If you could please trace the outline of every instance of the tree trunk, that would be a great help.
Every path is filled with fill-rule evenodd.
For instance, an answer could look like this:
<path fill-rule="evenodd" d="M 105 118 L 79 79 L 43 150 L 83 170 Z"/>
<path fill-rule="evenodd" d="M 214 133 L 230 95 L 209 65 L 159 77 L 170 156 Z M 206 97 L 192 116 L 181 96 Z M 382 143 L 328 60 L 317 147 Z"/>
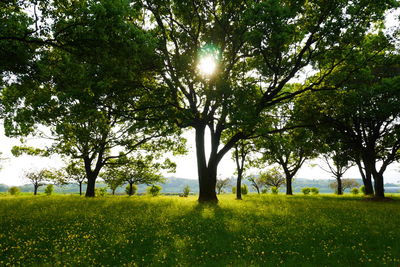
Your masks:
<path fill-rule="evenodd" d="M 199 184 L 199 195 L 198 202 L 218 202 L 216 191 L 216 187 L 217 167 L 218 163 L 215 155 L 211 155 L 207 166 L 205 154 L 205 144 L 204 139 L 205 129 L 205 125 L 201 125 L 195 128 L 196 142 L 196 151 L 198 172 Z"/>
<path fill-rule="evenodd" d="M 339 195 L 343 195 L 343 190 L 341 176 L 338 176 L 337 179 L 337 194 Z"/>
<path fill-rule="evenodd" d="M 286 195 L 293 195 L 292 186 L 292 177 L 288 176 L 290 177 L 286 177 Z"/>
<path fill-rule="evenodd" d="M 79 193 L 81 197 L 82 195 L 82 182 L 79 182 Z"/>
<path fill-rule="evenodd" d="M 39 186 L 35 184 L 34 185 L 34 195 L 37 195 L 37 191 Z"/>
<path fill-rule="evenodd" d="M 373 195 L 374 193 L 373 187 L 372 185 L 371 172 L 366 166 L 365 169 L 365 173 L 364 171 L 361 164 L 362 164 L 361 161 L 357 160 L 356 163 L 359 169 L 359 171 L 361 175 L 364 187 L 365 187 L 365 194 L 368 195 Z"/>
<path fill-rule="evenodd" d="M 242 170 L 238 170 L 237 182 L 236 189 L 236 199 L 238 200 L 242 200 L 241 187 L 242 174 Z"/>
<path fill-rule="evenodd" d="M 95 197 L 95 182 L 97 177 L 95 175 L 91 174 L 89 175 L 87 175 L 87 187 L 85 196 L 88 197 Z"/>
<path fill-rule="evenodd" d="M 383 175 L 377 172 L 374 172 L 374 176 L 373 174 L 374 179 L 375 195 L 376 198 L 383 198 L 385 197 L 384 190 L 384 182 Z"/>
<path fill-rule="evenodd" d="M 131 196 L 133 195 L 133 183 L 129 183 L 129 190 L 128 195 Z"/>
<path fill-rule="evenodd" d="M 115 190 L 117 189 L 112 189 L 112 195 L 115 195 Z"/>

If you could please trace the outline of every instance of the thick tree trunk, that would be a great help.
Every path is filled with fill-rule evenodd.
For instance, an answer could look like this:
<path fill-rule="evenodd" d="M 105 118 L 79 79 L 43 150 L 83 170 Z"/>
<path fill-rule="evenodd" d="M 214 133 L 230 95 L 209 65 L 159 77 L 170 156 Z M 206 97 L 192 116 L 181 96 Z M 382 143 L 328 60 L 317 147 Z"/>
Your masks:
<path fill-rule="evenodd" d="M 38 185 L 34 185 L 34 195 L 37 195 Z"/>
<path fill-rule="evenodd" d="M 112 195 L 115 195 L 115 190 L 117 189 L 112 189 Z"/>
<path fill-rule="evenodd" d="M 218 163 L 215 157 L 215 155 L 211 155 L 207 166 L 205 154 L 205 141 L 204 143 L 205 126 L 200 126 L 195 128 L 196 136 L 196 149 L 197 161 L 199 184 L 199 195 L 198 202 L 218 202 L 216 191 L 216 187 L 217 167 Z"/>
<path fill-rule="evenodd" d="M 385 197 L 384 190 L 384 182 L 383 175 L 377 172 L 374 172 L 374 178 L 375 196 L 377 198 L 383 198 Z"/>
<path fill-rule="evenodd" d="M 365 194 L 368 195 L 373 195 L 374 193 L 374 191 L 372 183 L 371 172 L 369 168 L 365 167 L 365 172 L 363 169 L 361 163 L 361 161 L 356 161 L 356 163 L 359 169 L 359 171 L 361 175 L 364 187 L 365 187 Z"/>
<path fill-rule="evenodd" d="M 87 175 L 87 187 L 85 196 L 88 197 L 95 197 L 95 182 L 97 177 L 92 174 L 91 175 Z"/>
<path fill-rule="evenodd" d="M 293 195 L 292 186 L 292 177 L 288 176 L 290 177 L 286 177 L 286 195 Z"/>
<path fill-rule="evenodd" d="M 129 190 L 128 195 L 131 196 L 133 195 L 133 183 L 129 183 Z"/>

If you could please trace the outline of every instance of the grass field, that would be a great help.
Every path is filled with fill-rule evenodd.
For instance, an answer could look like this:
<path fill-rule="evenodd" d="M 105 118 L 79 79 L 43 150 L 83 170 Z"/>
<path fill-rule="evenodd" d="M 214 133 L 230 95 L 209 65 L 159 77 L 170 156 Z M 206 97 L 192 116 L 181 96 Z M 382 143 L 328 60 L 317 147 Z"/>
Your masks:
<path fill-rule="evenodd" d="M 249 195 L 242 201 L 235 201 L 233 195 L 222 195 L 218 206 L 198 205 L 194 196 L 189 198 L 169 197 L 108 197 L 91 199 L 75 196 L 22 196 L 16 197 L 0 196 L 0 266 L 149 266 L 336 266 L 400 266 L 400 198 L 395 197 L 395 201 L 382 203 L 362 201 L 360 197 L 336 197 L 332 195 L 310 196 L 293 196 Z"/>

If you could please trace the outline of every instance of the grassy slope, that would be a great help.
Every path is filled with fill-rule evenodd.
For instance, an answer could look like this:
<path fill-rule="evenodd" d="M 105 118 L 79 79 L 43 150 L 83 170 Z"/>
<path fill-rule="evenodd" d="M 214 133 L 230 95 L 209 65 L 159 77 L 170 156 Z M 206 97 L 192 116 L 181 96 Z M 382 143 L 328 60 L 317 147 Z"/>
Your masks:
<path fill-rule="evenodd" d="M 400 264 L 400 200 L 387 203 L 371 203 L 352 197 L 316 196 L 248 196 L 244 201 L 235 201 L 232 195 L 223 195 L 218 206 L 198 205 L 195 197 L 184 198 L 174 197 L 112 197 L 89 199 L 72 196 L 0 197 L 0 266 L 15 265 L 33 266 L 54 265 L 83 266 L 87 265 L 126 266 L 146 265 L 167 266 L 274 266 L 278 265 L 295 266 L 351 266 L 364 265 L 377 266 L 386 264 L 396 266 Z"/>

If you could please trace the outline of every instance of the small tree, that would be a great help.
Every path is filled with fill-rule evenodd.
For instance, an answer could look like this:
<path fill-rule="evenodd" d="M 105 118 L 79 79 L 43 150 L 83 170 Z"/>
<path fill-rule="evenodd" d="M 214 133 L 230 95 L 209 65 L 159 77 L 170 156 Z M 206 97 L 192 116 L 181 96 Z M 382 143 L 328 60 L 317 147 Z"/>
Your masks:
<path fill-rule="evenodd" d="M 153 185 L 147 188 L 147 192 L 153 196 L 155 196 L 159 195 L 162 189 L 163 188 L 159 185 Z"/>
<path fill-rule="evenodd" d="M 95 195 L 101 197 L 105 196 L 107 193 L 107 188 L 105 187 L 101 187 L 99 188 L 95 188 Z"/>
<path fill-rule="evenodd" d="M 304 188 L 301 189 L 301 190 L 304 195 L 309 195 L 311 190 L 310 188 L 306 187 Z"/>
<path fill-rule="evenodd" d="M 64 168 L 65 174 L 65 178 L 69 181 L 77 182 L 79 186 L 79 194 L 82 195 L 82 184 L 85 182 L 86 178 L 86 174 L 84 166 L 84 163 L 81 161 L 72 161 Z"/>
<path fill-rule="evenodd" d="M 271 189 L 271 193 L 274 194 L 278 194 L 279 192 L 279 191 L 278 187 L 274 186 L 272 186 Z"/>
<path fill-rule="evenodd" d="M 361 185 L 354 179 L 342 179 L 342 188 L 344 192 L 347 189 L 356 188 L 354 187 L 358 187 Z M 338 187 L 337 182 L 338 181 L 335 181 L 330 184 L 330 187 L 333 189 L 338 193 L 337 191 L 336 191 Z"/>
<path fill-rule="evenodd" d="M 256 177 L 254 176 L 250 176 L 246 178 L 251 182 L 252 187 L 256 189 L 256 190 L 259 195 L 262 189 L 265 185 L 265 183 L 261 176 Z"/>
<path fill-rule="evenodd" d="M 217 179 L 216 186 L 218 196 L 221 192 L 222 192 L 224 191 L 222 190 L 230 185 L 230 179 L 228 178 L 224 179 Z"/>
<path fill-rule="evenodd" d="M 319 193 L 319 189 L 315 187 L 311 187 L 313 188 L 310 188 L 310 192 L 314 195 L 320 194 Z"/>
<path fill-rule="evenodd" d="M 352 187 L 351 192 L 353 195 L 358 195 L 359 193 L 359 189 L 357 188 L 353 188 Z"/>
<path fill-rule="evenodd" d="M 286 183 L 286 179 L 278 169 L 279 168 L 274 167 L 274 168 L 268 170 L 260 173 L 260 178 L 267 187 L 275 187 L 279 189 L 279 187 L 280 187 Z"/>
<path fill-rule="evenodd" d="M 183 195 L 184 197 L 188 197 L 188 196 L 190 193 L 190 189 L 189 185 L 186 185 L 183 189 Z"/>
<path fill-rule="evenodd" d="M 366 195 L 366 191 L 365 186 L 361 186 L 359 189 L 360 192 L 364 195 Z"/>
<path fill-rule="evenodd" d="M 136 193 L 138 188 L 137 185 L 134 184 L 130 185 L 132 184 L 128 184 L 125 188 L 126 195 L 127 193 L 130 196 L 134 195 Z"/>
<path fill-rule="evenodd" d="M 232 193 L 235 194 L 237 193 L 237 187 L 236 186 L 232 186 L 231 190 L 232 188 Z"/>
<path fill-rule="evenodd" d="M 45 183 L 54 178 L 54 176 L 52 172 L 46 169 L 41 169 L 43 170 L 35 171 L 30 171 L 25 173 L 25 177 L 33 184 L 34 188 L 34 195 L 37 195 L 37 191 L 39 187 L 44 185 Z"/>
<path fill-rule="evenodd" d="M 13 186 L 9 188 L 8 191 L 11 195 L 18 195 L 20 192 L 20 188 L 16 186 Z"/>
<path fill-rule="evenodd" d="M 45 189 L 45 194 L 49 196 L 54 192 L 54 186 L 53 184 L 49 184 Z"/>

